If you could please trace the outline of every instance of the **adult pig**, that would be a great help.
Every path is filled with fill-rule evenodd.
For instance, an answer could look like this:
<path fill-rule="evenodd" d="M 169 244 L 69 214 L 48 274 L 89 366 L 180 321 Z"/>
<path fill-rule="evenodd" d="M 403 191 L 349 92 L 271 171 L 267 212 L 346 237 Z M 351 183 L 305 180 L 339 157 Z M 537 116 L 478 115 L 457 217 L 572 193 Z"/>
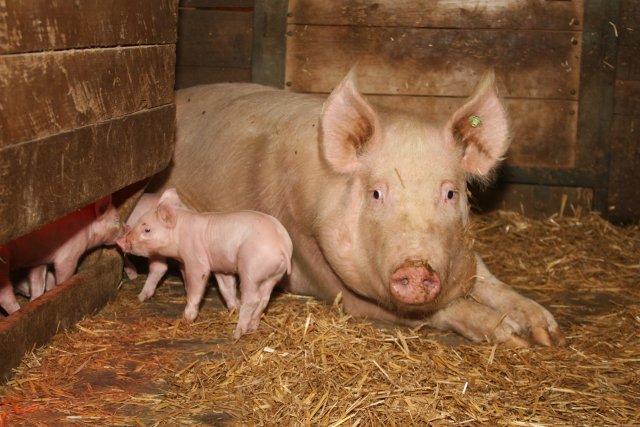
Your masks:
<path fill-rule="evenodd" d="M 165 186 L 178 187 L 186 204 L 198 210 L 259 210 L 277 217 L 288 230 L 295 246 L 292 274 L 286 288 L 293 292 L 312 295 L 330 302 L 341 292 L 346 313 L 414 325 L 425 323 L 435 328 L 454 330 L 472 340 L 525 345 L 535 342 L 546 345 L 562 344 L 564 339 L 552 315 L 546 309 L 496 279 L 471 249 L 467 182 L 471 180 L 487 181 L 509 146 L 508 117 L 495 89 L 493 73 L 485 75 L 470 98 L 441 125 L 428 124 L 423 118 L 388 109 L 374 108 L 358 91 L 350 74 L 325 98 L 288 92 L 252 84 L 203 85 L 177 91 L 177 140 L 172 169 L 167 173 Z"/>
<path fill-rule="evenodd" d="M 10 270 L 22 268 L 30 268 L 28 279 L 30 288 L 29 292 L 32 300 L 42 295 L 47 284 L 47 265 L 53 264 L 55 275 L 55 284 L 62 283 L 74 274 L 79 259 L 88 250 L 104 244 L 113 244 L 124 230 L 117 211 L 113 206 L 110 195 L 90 205 L 21 237 L 0 246 L 0 305 L 7 313 L 11 314 L 20 308 L 15 296 L 10 278 Z"/>
<path fill-rule="evenodd" d="M 246 333 L 257 329 L 261 315 L 268 304 L 272 290 L 285 273 L 291 273 L 292 242 L 285 228 L 273 217 L 262 213 L 249 211 L 217 213 L 197 213 L 180 207 L 182 204 L 175 189 L 168 189 L 162 194 L 156 209 L 145 213 L 125 236 L 117 241 L 124 252 L 147 257 L 157 256 L 170 257 L 179 260 L 187 294 L 187 302 L 184 314 L 185 319 L 190 322 L 197 317 L 200 303 L 204 295 L 210 272 L 215 272 L 221 294 L 230 308 L 239 308 L 239 320 L 233 335 L 236 340 Z M 240 281 L 240 302 L 237 302 L 236 273 Z"/>

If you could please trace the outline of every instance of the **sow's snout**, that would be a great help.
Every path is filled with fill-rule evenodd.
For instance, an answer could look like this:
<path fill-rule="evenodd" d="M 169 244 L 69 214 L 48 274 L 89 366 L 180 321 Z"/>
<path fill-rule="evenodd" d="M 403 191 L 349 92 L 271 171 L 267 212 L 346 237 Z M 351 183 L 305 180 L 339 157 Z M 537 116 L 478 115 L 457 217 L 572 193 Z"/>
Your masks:
<path fill-rule="evenodd" d="M 427 262 L 421 261 L 407 261 L 395 270 L 391 277 L 389 282 L 391 294 L 397 301 L 405 304 L 416 305 L 433 301 L 441 291 L 441 282 L 437 273 L 431 268 Z"/>

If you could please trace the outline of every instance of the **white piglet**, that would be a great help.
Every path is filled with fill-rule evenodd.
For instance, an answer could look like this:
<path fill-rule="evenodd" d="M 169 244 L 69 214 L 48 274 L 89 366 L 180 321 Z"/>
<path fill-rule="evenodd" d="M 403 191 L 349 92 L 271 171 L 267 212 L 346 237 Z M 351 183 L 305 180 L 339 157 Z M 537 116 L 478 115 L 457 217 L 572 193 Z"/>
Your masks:
<path fill-rule="evenodd" d="M 239 320 L 233 335 L 235 339 L 257 329 L 261 316 L 269 301 L 272 290 L 284 275 L 291 273 L 292 242 L 285 228 L 273 216 L 253 211 L 242 211 L 223 213 L 197 213 L 184 208 L 175 189 L 168 189 L 161 196 L 156 208 L 142 215 L 134 226 L 118 243 L 124 252 L 151 258 L 159 256 L 174 258 L 179 262 L 185 284 L 187 296 L 184 318 L 191 323 L 197 317 L 210 273 L 214 272 L 222 295 L 229 309 L 238 308 Z M 239 278 L 240 300 L 237 296 L 236 274 Z"/>

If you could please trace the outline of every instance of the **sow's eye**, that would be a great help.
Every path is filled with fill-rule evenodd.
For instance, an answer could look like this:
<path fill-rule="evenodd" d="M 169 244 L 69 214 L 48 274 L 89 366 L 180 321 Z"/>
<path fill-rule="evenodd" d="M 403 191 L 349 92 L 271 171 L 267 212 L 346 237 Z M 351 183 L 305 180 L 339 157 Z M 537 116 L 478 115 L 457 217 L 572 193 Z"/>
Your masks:
<path fill-rule="evenodd" d="M 379 204 L 384 203 L 386 195 L 387 189 L 385 185 L 380 183 L 375 185 L 369 190 L 370 197 L 372 202 L 376 204 Z"/>
<path fill-rule="evenodd" d="M 442 199 L 445 204 L 456 204 L 459 196 L 458 191 L 455 186 L 451 183 L 446 182 L 442 186 Z"/>

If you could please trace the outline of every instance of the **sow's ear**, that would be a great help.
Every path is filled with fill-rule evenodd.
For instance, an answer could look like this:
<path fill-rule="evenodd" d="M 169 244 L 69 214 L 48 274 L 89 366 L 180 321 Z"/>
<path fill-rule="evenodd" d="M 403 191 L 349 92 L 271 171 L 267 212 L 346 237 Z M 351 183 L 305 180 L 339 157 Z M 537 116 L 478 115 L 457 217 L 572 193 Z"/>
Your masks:
<path fill-rule="evenodd" d="M 102 216 L 108 210 L 111 205 L 112 201 L 112 195 L 108 195 L 100 199 L 95 202 L 94 207 L 95 213 L 98 218 Z"/>
<path fill-rule="evenodd" d="M 510 143 L 509 126 L 508 116 L 496 91 L 494 73 L 491 71 L 486 73 L 472 95 L 463 106 L 453 113 L 447 124 L 447 131 L 456 143 L 461 145 L 463 149 L 462 165 L 467 173 L 480 180 L 487 180 L 492 170 L 503 157 Z"/>
<path fill-rule="evenodd" d="M 355 171 L 359 165 L 358 156 L 365 152 L 373 144 L 379 133 L 379 121 L 375 112 L 358 91 L 353 80 L 351 72 L 332 92 L 324 105 L 320 121 L 320 137 L 321 149 L 327 162 L 339 173 L 350 173 Z"/>

